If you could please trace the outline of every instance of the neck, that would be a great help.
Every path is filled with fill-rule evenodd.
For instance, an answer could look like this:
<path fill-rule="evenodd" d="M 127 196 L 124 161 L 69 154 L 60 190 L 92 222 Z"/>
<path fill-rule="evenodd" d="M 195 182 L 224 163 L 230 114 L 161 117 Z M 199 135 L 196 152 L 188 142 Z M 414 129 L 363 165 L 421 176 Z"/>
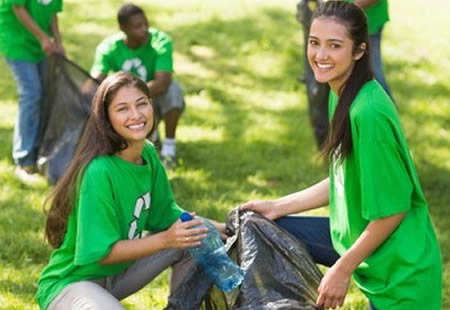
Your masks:
<path fill-rule="evenodd" d="M 124 160 L 134 164 L 141 165 L 143 164 L 143 160 L 141 155 L 143 150 L 144 142 L 136 142 L 134 143 L 129 143 L 128 147 L 124 150 L 120 151 L 116 154 L 118 156 Z"/>
<path fill-rule="evenodd" d="M 141 41 L 131 40 L 130 39 L 128 36 L 125 36 L 124 41 L 125 45 L 129 48 L 132 49 L 136 49 L 140 47 L 148 41 L 148 35 L 146 40 L 142 42 Z"/>

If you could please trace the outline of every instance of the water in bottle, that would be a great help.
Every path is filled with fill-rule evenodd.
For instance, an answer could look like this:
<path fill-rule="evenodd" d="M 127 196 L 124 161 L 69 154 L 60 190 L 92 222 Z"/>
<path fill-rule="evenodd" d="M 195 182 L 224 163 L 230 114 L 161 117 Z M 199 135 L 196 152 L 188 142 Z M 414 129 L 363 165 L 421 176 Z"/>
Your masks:
<path fill-rule="evenodd" d="M 218 231 L 215 226 L 206 219 L 202 219 L 204 225 L 208 228 L 207 237 L 201 240 L 201 245 L 189 248 L 189 251 L 196 261 L 200 264 L 207 274 L 210 279 L 215 283 L 218 288 L 225 292 L 229 292 L 240 284 L 244 277 L 244 271 L 228 257 L 225 246 L 221 239 Z M 187 212 L 183 212 L 179 218 L 184 222 L 185 222 L 193 219 L 191 215 Z"/>

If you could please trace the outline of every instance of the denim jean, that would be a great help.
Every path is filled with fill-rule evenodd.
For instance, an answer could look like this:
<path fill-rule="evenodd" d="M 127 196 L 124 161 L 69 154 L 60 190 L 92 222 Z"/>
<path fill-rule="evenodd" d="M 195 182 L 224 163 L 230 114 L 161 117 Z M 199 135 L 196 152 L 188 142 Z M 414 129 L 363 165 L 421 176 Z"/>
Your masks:
<path fill-rule="evenodd" d="M 33 165 L 36 163 L 37 151 L 37 146 L 39 135 L 39 124 L 41 116 L 41 102 L 43 95 L 43 86 L 46 63 L 45 59 L 38 63 L 34 63 L 27 61 L 14 60 L 6 58 L 5 60 L 11 70 L 16 81 L 19 98 L 18 107 L 18 115 L 14 130 L 13 150 L 12 155 L 15 163 L 21 166 Z"/>
<path fill-rule="evenodd" d="M 307 216 L 288 216 L 276 220 L 275 222 L 280 226 L 302 242 L 306 247 L 314 262 L 325 266 L 330 267 L 341 257 L 333 248 L 331 238 L 329 217 Z M 376 308 L 369 302 L 370 310 L 376 310 Z"/>
<path fill-rule="evenodd" d="M 392 96 L 384 75 L 382 59 L 381 52 L 381 43 L 382 33 L 383 27 L 381 27 L 378 32 L 374 34 L 369 36 L 370 54 L 371 59 L 372 67 L 374 71 L 375 78 L 381 85 L 388 95 L 392 98 Z"/>

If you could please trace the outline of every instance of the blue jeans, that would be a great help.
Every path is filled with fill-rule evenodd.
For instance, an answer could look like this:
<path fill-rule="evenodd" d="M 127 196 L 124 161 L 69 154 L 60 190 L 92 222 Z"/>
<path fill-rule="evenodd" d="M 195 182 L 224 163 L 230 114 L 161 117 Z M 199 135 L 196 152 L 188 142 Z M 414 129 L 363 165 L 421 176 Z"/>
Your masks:
<path fill-rule="evenodd" d="M 16 81 L 19 98 L 18 107 L 18 115 L 14 130 L 13 151 L 12 153 L 14 161 L 17 165 L 23 166 L 34 165 L 37 159 L 37 146 L 39 135 L 39 129 L 41 114 L 41 102 L 43 95 L 43 86 L 46 63 L 45 59 L 38 63 L 34 63 L 27 61 L 14 60 L 5 58 L 6 62 L 10 68 Z"/>
<path fill-rule="evenodd" d="M 331 238 L 329 217 L 305 216 L 288 216 L 276 220 L 275 222 L 280 226 L 302 242 L 306 247 L 314 262 L 325 266 L 330 267 L 341 257 L 333 248 Z M 370 310 L 376 310 L 376 309 L 370 302 Z"/>
<path fill-rule="evenodd" d="M 383 70 L 383 66 L 381 52 L 381 44 L 382 32 L 383 28 L 381 27 L 377 33 L 369 36 L 370 55 L 371 59 L 372 67 L 374 71 L 375 78 L 381 85 L 389 96 L 392 98 L 391 93 L 386 81 Z"/>

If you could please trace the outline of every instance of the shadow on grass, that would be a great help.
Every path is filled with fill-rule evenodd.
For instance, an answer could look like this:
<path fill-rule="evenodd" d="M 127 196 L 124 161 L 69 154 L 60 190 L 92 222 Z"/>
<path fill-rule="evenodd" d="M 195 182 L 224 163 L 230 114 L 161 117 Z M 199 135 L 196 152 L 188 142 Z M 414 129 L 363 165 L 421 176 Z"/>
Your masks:
<path fill-rule="evenodd" d="M 12 154 L 12 146 L 13 128 L 6 128 L 0 127 L 0 141 L 2 141 L 2 147 L 0 147 L 0 160 L 6 160 L 9 164 L 13 165 Z"/>

